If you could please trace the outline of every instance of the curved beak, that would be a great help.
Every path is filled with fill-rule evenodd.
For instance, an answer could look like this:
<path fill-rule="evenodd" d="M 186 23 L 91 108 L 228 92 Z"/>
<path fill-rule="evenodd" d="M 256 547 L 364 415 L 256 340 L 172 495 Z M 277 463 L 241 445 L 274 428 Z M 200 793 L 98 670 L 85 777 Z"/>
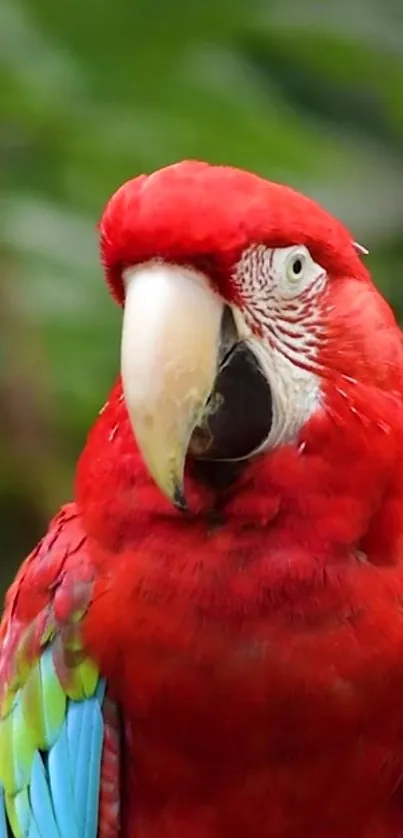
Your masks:
<path fill-rule="evenodd" d="M 126 290 L 121 351 L 121 367 L 124 395 L 138 446 L 149 472 L 163 493 L 179 508 L 186 509 L 183 487 L 185 459 L 193 429 L 202 423 L 204 411 L 216 377 L 220 339 L 220 328 L 224 307 L 223 303 L 210 287 L 204 275 L 190 268 L 154 262 L 127 269 L 124 278 Z"/>

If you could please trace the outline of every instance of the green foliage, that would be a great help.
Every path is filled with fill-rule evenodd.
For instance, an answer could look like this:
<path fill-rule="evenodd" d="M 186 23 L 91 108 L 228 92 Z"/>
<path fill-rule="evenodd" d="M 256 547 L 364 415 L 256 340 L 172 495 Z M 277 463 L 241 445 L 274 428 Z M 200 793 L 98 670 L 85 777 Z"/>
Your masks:
<path fill-rule="evenodd" d="M 403 256 L 403 96 L 403 13 L 400 0 L 338 0 L 337 5 L 310 0 L 202 0 L 135 0 L 90 0 L 56 4 L 53 0 L 4 0 L 1 6 L 3 118 L 2 150 L 5 161 L 0 284 L 1 379 L 0 433 L 0 549 L 4 558 L 4 579 L 44 528 L 49 515 L 70 493 L 76 455 L 118 369 L 119 313 L 109 298 L 98 267 L 96 224 L 108 195 L 127 178 L 184 157 L 196 157 L 251 168 L 270 178 L 287 181 L 317 198 L 352 227 L 355 237 L 371 249 L 370 264 L 381 287 L 403 317 L 403 297 L 398 279 Z"/>

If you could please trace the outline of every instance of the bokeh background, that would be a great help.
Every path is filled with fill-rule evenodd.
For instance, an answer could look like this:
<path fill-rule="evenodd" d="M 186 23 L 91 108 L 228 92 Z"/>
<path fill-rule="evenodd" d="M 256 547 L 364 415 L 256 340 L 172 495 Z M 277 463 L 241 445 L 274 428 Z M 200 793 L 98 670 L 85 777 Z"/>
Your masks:
<path fill-rule="evenodd" d="M 350 225 L 355 238 L 370 249 L 368 260 L 377 281 L 401 317 L 403 307 L 403 0 L 151 0 L 1 0 L 0 9 L 3 189 L 0 231 L 0 594 L 60 503 L 71 496 L 75 461 L 88 430 L 118 369 L 120 314 L 108 296 L 98 263 L 96 224 L 108 195 L 125 179 L 187 156 L 250 168 L 270 178 L 285 181 L 315 197 Z"/>

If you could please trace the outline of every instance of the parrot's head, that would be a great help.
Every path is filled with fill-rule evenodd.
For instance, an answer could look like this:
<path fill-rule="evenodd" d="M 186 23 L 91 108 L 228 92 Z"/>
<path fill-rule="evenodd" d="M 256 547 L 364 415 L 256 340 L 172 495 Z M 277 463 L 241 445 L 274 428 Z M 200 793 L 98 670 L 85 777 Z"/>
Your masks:
<path fill-rule="evenodd" d="M 189 462 L 207 474 L 260 461 L 286 446 L 301 454 L 319 437 L 324 447 L 334 444 L 334 431 L 342 441 L 351 422 L 369 457 L 375 436 L 386 437 L 403 390 L 403 363 L 401 337 L 392 312 L 374 286 L 350 232 L 313 201 L 287 187 L 267 181 L 245 171 L 190 161 L 176 164 L 125 183 L 109 201 L 100 224 L 102 257 L 111 290 L 124 309 L 121 360 L 123 391 L 134 434 L 145 465 L 160 490 L 178 507 L 186 507 L 184 476 Z"/>

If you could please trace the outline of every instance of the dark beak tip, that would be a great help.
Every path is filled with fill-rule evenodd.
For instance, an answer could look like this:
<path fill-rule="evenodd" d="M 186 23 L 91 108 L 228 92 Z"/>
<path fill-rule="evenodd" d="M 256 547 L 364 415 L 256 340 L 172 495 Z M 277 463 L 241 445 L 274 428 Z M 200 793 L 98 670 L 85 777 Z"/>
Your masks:
<path fill-rule="evenodd" d="M 174 490 L 173 497 L 173 504 L 179 511 L 184 512 L 188 512 L 189 508 L 184 494 L 182 486 L 177 485 Z"/>

